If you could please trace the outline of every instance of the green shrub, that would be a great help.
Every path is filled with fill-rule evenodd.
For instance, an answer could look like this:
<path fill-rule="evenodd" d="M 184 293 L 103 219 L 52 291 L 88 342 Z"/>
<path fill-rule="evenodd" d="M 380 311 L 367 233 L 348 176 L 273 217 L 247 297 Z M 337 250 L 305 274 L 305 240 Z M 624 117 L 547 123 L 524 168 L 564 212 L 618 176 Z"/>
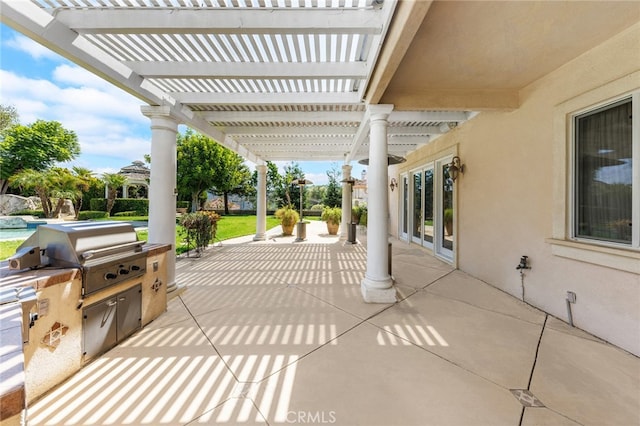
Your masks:
<path fill-rule="evenodd" d="M 149 207 L 149 203 L 148 199 L 139 199 L 123 198 L 119 198 L 114 201 L 114 205 L 111 214 L 133 211 L 137 212 L 137 215 L 145 216 L 148 215 Z"/>
<path fill-rule="evenodd" d="M 24 209 L 26 210 L 22 210 L 14 212 L 9 214 L 11 216 L 33 216 L 39 218 L 45 218 L 45 213 L 41 210 L 28 210 Z"/>
<path fill-rule="evenodd" d="M 93 211 L 102 211 L 106 212 L 106 208 L 107 200 L 104 198 L 92 198 L 90 201 L 90 210 Z"/>
<path fill-rule="evenodd" d="M 322 211 L 324 209 L 324 205 L 322 204 L 315 204 L 309 209 L 312 211 Z"/>
<path fill-rule="evenodd" d="M 359 224 L 363 226 L 367 226 L 367 209 L 368 208 L 364 207 L 360 209 L 360 211 Z"/>
<path fill-rule="evenodd" d="M 107 218 L 109 217 L 107 212 L 105 211 L 81 211 L 78 215 L 78 219 L 81 220 L 102 219 Z"/>
<path fill-rule="evenodd" d="M 301 219 L 297 211 L 290 207 L 286 206 L 279 209 L 275 212 L 275 217 L 280 219 L 282 226 L 289 226 L 293 225 Z"/>
<path fill-rule="evenodd" d="M 187 230 L 187 242 L 195 242 L 195 248 L 198 255 L 215 239 L 217 228 L 217 222 L 220 218 L 220 216 L 214 212 L 197 212 L 185 214 L 180 218 L 180 224 Z"/>
<path fill-rule="evenodd" d="M 176 204 L 176 208 L 182 208 L 189 209 L 191 205 L 191 202 L 189 201 L 177 201 Z"/>
<path fill-rule="evenodd" d="M 335 224 L 340 224 L 341 220 L 342 213 L 340 207 L 325 207 L 322 212 L 321 220 L 324 221 Z"/>
<path fill-rule="evenodd" d="M 119 212 L 112 215 L 113 216 L 120 217 L 139 216 L 144 216 L 144 214 L 139 214 L 139 212 L 135 211 L 125 211 L 123 212 Z"/>

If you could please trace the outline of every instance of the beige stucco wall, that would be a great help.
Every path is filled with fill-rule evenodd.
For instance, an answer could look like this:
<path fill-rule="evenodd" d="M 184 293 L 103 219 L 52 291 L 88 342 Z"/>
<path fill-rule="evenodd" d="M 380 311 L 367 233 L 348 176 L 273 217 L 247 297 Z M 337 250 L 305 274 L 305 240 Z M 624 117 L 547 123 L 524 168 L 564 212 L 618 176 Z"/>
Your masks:
<path fill-rule="evenodd" d="M 521 255 L 529 255 L 532 268 L 524 277 L 525 297 L 526 301 L 566 321 L 566 291 L 574 291 L 578 301 L 573 307 L 573 317 L 575 325 L 640 356 L 640 274 L 553 255 L 550 239 L 565 224 L 557 212 L 563 212 L 564 199 L 558 199 L 558 188 L 566 188 L 566 156 L 558 162 L 559 153 L 565 155 L 568 144 L 562 128 L 559 137 L 554 122 L 567 122 L 560 105 L 570 104 L 584 108 L 591 106 L 592 97 L 584 94 L 598 93 L 599 99 L 592 102 L 601 102 L 640 88 L 640 22 L 520 91 L 520 108 L 507 112 L 484 112 L 461 126 L 409 156 L 407 162 L 390 170 L 392 176 L 457 150 L 465 165 L 465 173 L 457 182 L 457 267 L 517 297 L 521 296 L 521 279 L 515 268 Z M 397 231 L 397 194 L 391 193 L 392 231 Z"/>

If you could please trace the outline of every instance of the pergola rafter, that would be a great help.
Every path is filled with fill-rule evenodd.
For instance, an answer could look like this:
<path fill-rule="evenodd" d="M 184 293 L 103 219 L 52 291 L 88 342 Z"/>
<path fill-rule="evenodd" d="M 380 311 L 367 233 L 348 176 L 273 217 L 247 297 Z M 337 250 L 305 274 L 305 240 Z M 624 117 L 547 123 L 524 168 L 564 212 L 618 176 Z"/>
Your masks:
<path fill-rule="evenodd" d="M 163 105 L 174 118 L 212 138 L 258 164 L 268 160 L 310 160 L 353 161 L 367 156 L 369 131 L 364 98 L 398 0 L 224 0 L 23 0 L 2 2 L 0 16 L 4 22 L 151 105 Z M 389 151 L 403 155 L 469 118 L 469 113 L 453 111 L 394 111 L 389 117 Z"/>

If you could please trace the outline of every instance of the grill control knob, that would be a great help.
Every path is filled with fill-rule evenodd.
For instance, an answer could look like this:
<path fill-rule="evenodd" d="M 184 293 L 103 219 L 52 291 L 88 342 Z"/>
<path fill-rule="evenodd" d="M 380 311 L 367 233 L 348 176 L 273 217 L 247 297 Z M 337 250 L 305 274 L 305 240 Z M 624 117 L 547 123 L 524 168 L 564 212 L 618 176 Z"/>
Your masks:
<path fill-rule="evenodd" d="M 138 271 L 142 268 L 141 267 L 136 265 L 132 265 L 131 268 L 132 271 Z"/>
<path fill-rule="evenodd" d="M 119 270 L 119 274 L 121 275 L 125 275 L 129 274 L 130 271 L 128 269 L 122 268 Z"/>
<path fill-rule="evenodd" d="M 104 277 L 107 281 L 108 280 L 116 279 L 117 278 L 117 274 L 116 274 L 109 272 L 104 275 Z"/>

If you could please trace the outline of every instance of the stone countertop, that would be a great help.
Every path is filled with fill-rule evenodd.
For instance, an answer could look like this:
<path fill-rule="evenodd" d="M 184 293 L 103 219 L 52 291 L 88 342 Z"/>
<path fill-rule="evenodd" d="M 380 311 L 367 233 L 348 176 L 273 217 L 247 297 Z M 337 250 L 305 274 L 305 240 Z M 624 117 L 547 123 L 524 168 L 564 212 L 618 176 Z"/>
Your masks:
<path fill-rule="evenodd" d="M 79 268 L 63 267 L 45 267 L 37 269 L 14 270 L 9 269 L 7 260 L 0 263 L 0 287 L 14 287 L 33 286 L 36 291 L 47 287 L 81 278 L 81 271 Z M 148 256 L 154 256 L 168 251 L 172 248 L 170 244 L 145 244 L 142 252 L 146 252 Z"/>

